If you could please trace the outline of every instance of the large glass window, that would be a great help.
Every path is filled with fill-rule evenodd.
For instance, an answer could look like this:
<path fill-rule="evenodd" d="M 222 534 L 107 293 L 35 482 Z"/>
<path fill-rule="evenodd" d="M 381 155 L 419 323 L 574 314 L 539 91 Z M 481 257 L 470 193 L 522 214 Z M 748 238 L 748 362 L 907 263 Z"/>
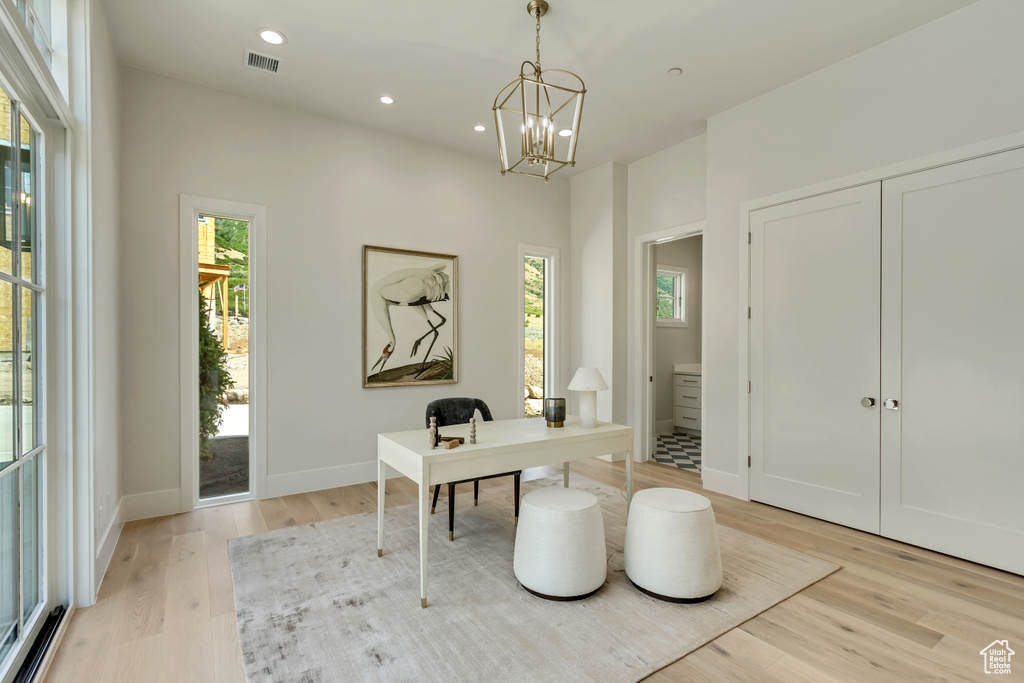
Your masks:
<path fill-rule="evenodd" d="M 44 294 L 38 266 L 38 154 L 40 135 L 18 105 L 0 88 L 0 160 L 4 188 L 0 197 L 3 219 L 0 229 L 0 675 L 5 671 L 16 654 L 26 645 L 26 639 L 45 595 L 42 571 L 44 483 L 46 470 L 41 425 L 41 395 L 39 378 L 44 376 L 43 355 L 39 346 Z"/>
<path fill-rule="evenodd" d="M 524 259 L 524 343 L 524 390 L 525 400 L 524 413 L 526 417 L 536 417 L 543 414 L 543 405 L 545 378 L 545 303 L 546 259 L 527 255 Z"/>

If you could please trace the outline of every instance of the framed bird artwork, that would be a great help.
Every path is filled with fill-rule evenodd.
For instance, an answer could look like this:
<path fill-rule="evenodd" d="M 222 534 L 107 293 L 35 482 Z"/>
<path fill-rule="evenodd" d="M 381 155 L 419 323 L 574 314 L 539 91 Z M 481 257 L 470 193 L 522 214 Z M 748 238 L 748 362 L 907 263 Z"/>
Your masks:
<path fill-rule="evenodd" d="M 363 387 L 384 387 L 456 383 L 458 379 L 457 319 L 458 315 L 458 256 L 363 245 Z"/>

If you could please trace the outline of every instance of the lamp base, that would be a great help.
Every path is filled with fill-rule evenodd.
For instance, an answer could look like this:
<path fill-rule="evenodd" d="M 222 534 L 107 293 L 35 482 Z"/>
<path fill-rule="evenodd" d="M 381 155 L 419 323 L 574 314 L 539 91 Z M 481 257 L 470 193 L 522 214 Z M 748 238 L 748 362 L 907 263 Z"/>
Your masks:
<path fill-rule="evenodd" d="M 597 408 L 596 403 L 597 391 L 579 391 L 579 405 L 580 423 L 581 427 L 591 429 L 597 426 L 596 412 Z"/>
<path fill-rule="evenodd" d="M 564 427 L 564 421 L 547 421 L 547 427 L 552 428 L 560 428 Z"/>

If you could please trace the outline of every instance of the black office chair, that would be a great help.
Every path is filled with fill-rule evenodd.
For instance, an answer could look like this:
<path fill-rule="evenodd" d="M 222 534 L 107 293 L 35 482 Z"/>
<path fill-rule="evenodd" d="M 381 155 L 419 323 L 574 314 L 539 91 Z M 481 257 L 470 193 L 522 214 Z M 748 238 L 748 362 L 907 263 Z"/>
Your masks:
<path fill-rule="evenodd" d="M 436 424 L 438 428 L 450 425 L 468 423 L 478 410 L 484 421 L 492 421 L 493 419 L 486 403 L 480 399 L 459 397 L 440 399 L 430 402 L 426 409 L 426 427 L 430 428 L 430 417 L 437 417 Z M 506 476 L 514 476 L 514 506 L 515 522 L 517 526 L 519 510 L 521 470 L 518 471 L 492 475 L 448 483 L 449 523 L 449 538 L 454 541 L 454 494 L 455 485 L 472 481 L 474 485 L 474 505 L 478 505 L 479 487 L 480 480 Z M 431 515 L 435 510 L 441 485 L 435 485 L 431 509 Z"/>

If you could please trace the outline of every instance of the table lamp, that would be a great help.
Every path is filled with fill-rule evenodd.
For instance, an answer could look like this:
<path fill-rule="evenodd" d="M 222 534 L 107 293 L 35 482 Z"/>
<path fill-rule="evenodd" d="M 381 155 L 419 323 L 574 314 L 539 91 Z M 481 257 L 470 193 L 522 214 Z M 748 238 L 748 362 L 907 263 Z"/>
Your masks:
<path fill-rule="evenodd" d="M 596 395 L 597 391 L 609 389 L 597 368 L 580 367 L 576 372 L 566 389 L 579 392 L 579 412 L 581 426 L 585 428 L 593 428 L 597 426 L 596 413 Z"/>

